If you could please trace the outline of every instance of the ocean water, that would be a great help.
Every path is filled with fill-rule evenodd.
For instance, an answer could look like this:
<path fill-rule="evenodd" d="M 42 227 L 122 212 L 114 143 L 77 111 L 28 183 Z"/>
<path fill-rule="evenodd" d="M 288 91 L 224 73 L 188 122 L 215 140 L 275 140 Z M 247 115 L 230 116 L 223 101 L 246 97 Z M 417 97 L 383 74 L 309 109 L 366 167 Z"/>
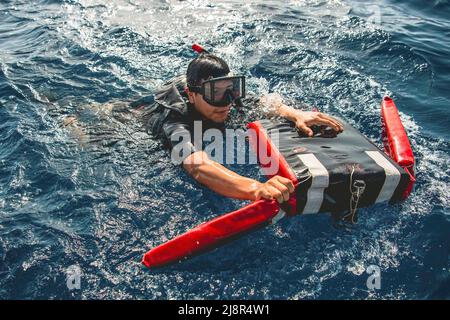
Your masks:
<path fill-rule="evenodd" d="M 450 248 L 449 184 L 450 102 L 450 2 L 446 0 L 393 0 L 371 1 L 335 0 L 248 1 L 40 0 L 0 0 L 0 299 L 446 299 L 450 298 L 449 252 Z M 244 202 L 224 198 L 200 186 L 172 163 L 160 144 L 143 131 L 136 112 L 123 106 L 140 97 L 150 96 L 159 85 L 184 71 L 194 55 L 189 45 L 198 41 L 227 60 L 235 72 L 246 74 L 251 91 L 275 90 L 295 103 L 301 101 L 346 119 L 377 144 L 381 146 L 379 108 L 382 96 L 389 93 L 395 100 L 415 151 L 417 178 L 415 191 L 406 202 L 394 206 L 380 205 L 360 210 L 358 224 L 348 229 L 334 227 L 328 215 L 295 217 L 251 234 L 217 250 L 185 262 L 151 272 L 140 264 L 143 252 L 212 217 L 241 207 Z M 381 288 L 370 290 L 366 284 L 370 264 L 380 268 Z M 75 267 L 80 271 L 80 285 L 74 288 L 67 285 L 67 273 Z M 236 168 L 243 174 L 263 180 L 255 165 Z"/>

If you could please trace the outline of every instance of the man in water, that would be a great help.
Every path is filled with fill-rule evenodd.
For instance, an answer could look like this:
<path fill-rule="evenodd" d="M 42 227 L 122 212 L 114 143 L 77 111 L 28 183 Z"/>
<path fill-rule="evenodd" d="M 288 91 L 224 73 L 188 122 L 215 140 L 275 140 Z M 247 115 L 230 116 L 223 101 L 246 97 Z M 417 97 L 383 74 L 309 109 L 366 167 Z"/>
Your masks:
<path fill-rule="evenodd" d="M 155 94 L 155 103 L 150 107 L 146 116 L 146 123 L 153 135 L 161 139 L 171 150 L 178 143 L 180 136 L 188 136 L 193 137 L 194 125 L 195 121 L 201 121 L 203 129 L 214 128 L 223 128 L 233 105 L 241 105 L 253 102 L 245 99 L 245 80 L 243 76 L 230 76 L 230 69 L 224 60 L 212 54 L 202 53 L 189 64 L 186 75 L 175 78 Z M 289 179 L 279 176 L 275 176 L 264 183 L 240 175 L 211 160 L 205 152 L 196 148 L 189 139 L 183 146 L 182 166 L 195 180 L 223 196 L 244 200 L 275 199 L 280 203 L 287 201 L 294 190 L 293 184 Z M 261 115 L 268 117 L 278 116 L 293 122 L 298 129 L 308 136 L 313 136 L 311 126 L 316 125 L 329 127 L 337 133 L 342 132 L 343 128 L 342 124 L 335 119 L 322 113 L 297 110 L 283 103 L 281 97 L 275 93 L 252 100 L 261 106 Z"/>

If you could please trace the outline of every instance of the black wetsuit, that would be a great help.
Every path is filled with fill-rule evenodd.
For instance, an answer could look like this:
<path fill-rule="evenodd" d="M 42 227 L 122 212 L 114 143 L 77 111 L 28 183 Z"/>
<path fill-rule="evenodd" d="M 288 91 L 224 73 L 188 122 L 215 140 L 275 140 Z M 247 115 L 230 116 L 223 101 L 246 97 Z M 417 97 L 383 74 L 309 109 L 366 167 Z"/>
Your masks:
<path fill-rule="evenodd" d="M 173 79 L 158 90 L 154 96 L 154 102 L 146 109 L 144 117 L 144 121 L 147 131 L 161 140 L 170 151 L 175 145 L 179 143 L 179 139 L 173 137 L 182 135 L 191 137 L 190 140 L 183 140 L 185 153 L 182 156 L 183 159 L 195 152 L 200 150 L 194 146 L 193 140 L 194 136 L 193 130 L 194 126 L 194 121 L 201 121 L 203 133 L 206 129 L 214 128 L 223 131 L 225 127 L 240 128 L 244 128 L 247 123 L 255 120 L 256 111 L 250 112 L 236 111 L 235 106 L 230 115 L 230 120 L 225 123 L 219 124 L 207 119 L 195 109 L 195 108 L 189 101 L 185 91 L 186 85 L 186 79 L 184 75 Z M 246 106 L 254 105 L 258 103 L 258 99 L 253 96 L 243 99 L 242 104 Z M 147 104 L 152 101 L 147 100 Z M 144 100 L 141 104 L 145 104 Z"/>

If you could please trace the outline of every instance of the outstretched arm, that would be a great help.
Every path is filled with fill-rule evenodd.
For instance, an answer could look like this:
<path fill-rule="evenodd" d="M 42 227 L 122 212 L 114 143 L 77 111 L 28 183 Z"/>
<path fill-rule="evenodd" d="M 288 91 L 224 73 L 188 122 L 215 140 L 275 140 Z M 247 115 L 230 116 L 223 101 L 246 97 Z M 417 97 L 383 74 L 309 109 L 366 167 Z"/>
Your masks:
<path fill-rule="evenodd" d="M 228 169 L 216 162 L 209 159 L 206 153 L 202 151 L 197 151 L 186 158 L 183 162 L 183 166 L 186 170 L 195 180 L 216 192 L 224 196 L 233 198 L 246 200 L 275 199 L 280 203 L 287 201 L 290 195 L 294 190 L 293 182 L 288 179 L 280 176 L 276 176 L 264 183 L 242 176 Z"/>
<path fill-rule="evenodd" d="M 343 132 L 343 125 L 337 120 L 325 114 L 318 112 L 304 111 L 295 109 L 283 103 L 281 96 L 278 94 L 273 93 L 261 97 L 260 102 L 268 116 L 280 116 L 294 122 L 297 128 L 309 136 L 313 136 L 313 131 L 309 128 L 314 125 L 322 125 L 329 126 L 338 133 Z"/>

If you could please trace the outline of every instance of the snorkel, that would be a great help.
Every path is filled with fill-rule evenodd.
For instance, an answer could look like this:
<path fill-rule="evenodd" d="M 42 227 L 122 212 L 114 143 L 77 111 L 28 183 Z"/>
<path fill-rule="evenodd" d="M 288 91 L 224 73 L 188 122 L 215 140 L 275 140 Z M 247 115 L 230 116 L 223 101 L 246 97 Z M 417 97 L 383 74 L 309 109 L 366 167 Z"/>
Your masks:
<path fill-rule="evenodd" d="M 205 53 L 211 53 L 202 46 L 199 44 L 195 43 L 192 45 L 192 49 L 198 53 L 198 54 Z"/>

